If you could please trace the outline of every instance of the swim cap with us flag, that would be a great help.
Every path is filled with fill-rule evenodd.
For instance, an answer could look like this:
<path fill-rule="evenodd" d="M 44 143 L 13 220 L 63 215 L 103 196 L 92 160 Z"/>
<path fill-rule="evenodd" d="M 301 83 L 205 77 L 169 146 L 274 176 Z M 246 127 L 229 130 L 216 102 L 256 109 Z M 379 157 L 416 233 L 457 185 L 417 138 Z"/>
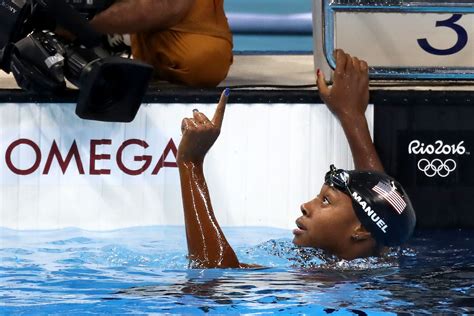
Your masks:
<path fill-rule="evenodd" d="M 416 222 L 416 216 L 410 200 L 407 194 L 401 185 L 393 178 L 383 173 L 371 171 L 348 170 L 338 169 L 331 165 L 330 170 L 326 175 L 325 180 L 326 184 L 334 187 L 347 194 L 351 197 L 354 210 L 361 223 L 372 235 L 376 241 L 380 244 L 388 246 L 398 246 L 407 241 L 413 232 Z"/>

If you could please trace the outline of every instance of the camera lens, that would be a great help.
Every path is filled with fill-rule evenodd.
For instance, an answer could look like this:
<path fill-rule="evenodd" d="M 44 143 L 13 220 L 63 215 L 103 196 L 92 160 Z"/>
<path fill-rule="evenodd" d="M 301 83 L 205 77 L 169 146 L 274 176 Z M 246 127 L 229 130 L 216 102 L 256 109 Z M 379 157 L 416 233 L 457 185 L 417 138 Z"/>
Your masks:
<path fill-rule="evenodd" d="M 127 75 L 122 70 L 117 67 L 110 66 L 103 69 L 100 76 L 95 83 L 91 91 L 90 97 L 90 101 L 93 111 L 97 113 L 105 113 L 113 110 L 116 105 L 121 103 L 122 100 L 126 98 L 127 92 L 127 85 L 124 79 Z"/>

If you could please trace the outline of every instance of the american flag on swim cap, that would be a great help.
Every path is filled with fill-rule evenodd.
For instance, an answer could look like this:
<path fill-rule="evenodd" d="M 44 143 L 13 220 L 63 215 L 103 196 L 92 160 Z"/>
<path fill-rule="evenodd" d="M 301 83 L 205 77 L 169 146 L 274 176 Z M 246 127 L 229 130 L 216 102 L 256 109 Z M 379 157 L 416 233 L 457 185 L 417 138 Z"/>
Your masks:
<path fill-rule="evenodd" d="M 384 199 L 400 214 L 402 214 L 407 205 L 401 196 L 391 185 L 384 182 L 379 181 L 377 185 L 372 188 L 372 190 L 378 193 Z"/>

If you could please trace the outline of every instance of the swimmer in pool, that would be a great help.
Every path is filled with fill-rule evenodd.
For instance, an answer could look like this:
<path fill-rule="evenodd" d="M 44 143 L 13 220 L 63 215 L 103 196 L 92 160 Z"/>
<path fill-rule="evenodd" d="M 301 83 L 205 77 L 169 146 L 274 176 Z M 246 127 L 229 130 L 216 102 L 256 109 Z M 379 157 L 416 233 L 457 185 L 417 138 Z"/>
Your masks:
<path fill-rule="evenodd" d="M 384 173 L 383 167 L 371 139 L 367 122 L 364 114 L 369 102 L 368 75 L 368 67 L 366 62 L 353 57 L 341 50 L 336 50 L 336 67 L 334 75 L 334 83 L 331 88 L 327 86 L 322 73 L 318 71 L 317 80 L 320 96 L 330 110 L 340 121 L 350 146 L 355 166 L 353 171 L 337 169 L 332 165 L 325 178 L 325 182 L 316 198 L 301 205 L 302 216 L 297 219 L 293 242 L 297 246 L 318 248 L 341 259 L 351 260 L 357 258 L 381 255 L 390 246 L 397 246 L 407 241 L 413 231 L 416 221 L 415 214 L 408 196 L 399 183 Z M 203 171 L 203 163 L 206 154 L 218 138 L 223 121 L 226 104 L 230 92 L 227 88 L 222 94 L 214 115 L 211 120 L 197 110 L 193 110 L 193 117 L 182 119 L 182 138 L 178 150 L 177 161 L 179 169 L 189 258 L 193 268 L 242 268 L 254 266 L 240 263 L 234 251 L 226 239 L 214 214 L 209 193 Z"/>

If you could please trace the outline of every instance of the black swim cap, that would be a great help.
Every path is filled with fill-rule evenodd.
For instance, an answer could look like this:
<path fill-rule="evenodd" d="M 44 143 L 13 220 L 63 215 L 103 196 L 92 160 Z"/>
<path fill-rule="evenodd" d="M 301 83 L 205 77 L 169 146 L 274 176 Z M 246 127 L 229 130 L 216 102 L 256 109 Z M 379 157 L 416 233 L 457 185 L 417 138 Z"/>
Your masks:
<path fill-rule="evenodd" d="M 378 243 L 388 246 L 398 246 L 408 240 L 414 229 L 416 222 L 416 216 L 410 200 L 408 196 L 400 184 L 395 180 L 386 174 L 372 171 L 364 171 L 336 169 L 332 164 L 330 170 L 326 175 L 325 179 L 325 183 L 338 189 L 351 197 L 354 210 L 358 218 L 362 224 L 372 235 Z"/>

